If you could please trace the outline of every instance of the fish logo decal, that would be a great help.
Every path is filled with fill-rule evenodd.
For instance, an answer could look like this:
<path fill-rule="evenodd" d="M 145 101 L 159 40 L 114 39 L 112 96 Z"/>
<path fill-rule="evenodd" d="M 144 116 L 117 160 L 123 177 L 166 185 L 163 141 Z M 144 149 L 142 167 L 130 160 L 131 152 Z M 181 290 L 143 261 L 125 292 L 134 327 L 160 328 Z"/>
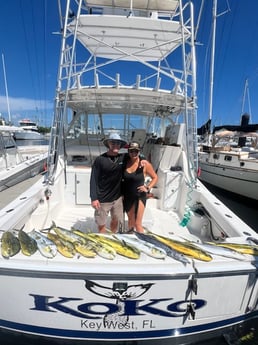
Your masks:
<path fill-rule="evenodd" d="M 89 280 L 85 280 L 85 287 L 90 291 L 95 294 L 100 296 L 119 300 L 132 299 L 138 298 L 147 292 L 153 284 L 153 283 L 142 284 L 132 285 L 128 285 L 127 283 L 121 282 L 114 282 L 112 288 L 101 285 Z"/>
<path fill-rule="evenodd" d="M 154 283 L 141 284 L 133 285 L 129 285 L 125 282 L 114 282 L 112 287 L 107 287 L 94 282 L 89 280 L 85 280 L 85 285 L 86 289 L 97 295 L 108 298 L 116 300 L 116 303 L 119 307 L 119 311 L 112 314 L 105 315 L 103 318 L 103 323 L 104 327 L 108 327 L 110 323 L 118 322 L 122 325 L 126 326 L 129 320 L 129 316 L 124 314 L 124 304 L 121 302 L 127 299 L 134 299 L 141 296 L 147 292 L 151 287 Z"/>

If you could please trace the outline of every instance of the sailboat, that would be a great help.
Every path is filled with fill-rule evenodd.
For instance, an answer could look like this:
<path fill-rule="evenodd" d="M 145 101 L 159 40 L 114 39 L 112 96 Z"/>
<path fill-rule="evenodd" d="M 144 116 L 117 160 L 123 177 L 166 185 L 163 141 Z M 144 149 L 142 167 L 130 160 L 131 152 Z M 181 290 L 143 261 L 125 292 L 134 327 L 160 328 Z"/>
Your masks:
<path fill-rule="evenodd" d="M 0 211 L 1 246 L 0 267 L 0 332 L 54 342 L 90 344 L 110 343 L 115 344 L 184 344 L 198 340 L 207 340 L 242 326 L 245 321 L 257 318 L 258 281 L 257 234 L 214 196 L 197 178 L 198 165 L 196 125 L 196 71 L 193 5 L 191 1 L 169 0 L 164 1 L 68 0 L 58 2 L 61 39 L 60 59 L 47 173 L 44 177 Z M 142 152 L 151 162 L 158 176 L 158 182 L 147 201 L 143 222 L 145 232 L 139 240 L 139 233 L 125 234 L 128 229 L 127 216 L 116 234 L 99 234 L 94 219 L 94 213 L 89 195 L 89 186 L 92 164 L 97 156 L 106 151 L 103 142 L 111 133 L 119 134 L 126 142 L 137 141 L 142 148 Z"/>
<path fill-rule="evenodd" d="M 243 197 L 258 201 L 258 124 L 249 124 L 250 114 L 244 113 L 242 108 L 241 125 L 231 125 L 227 124 L 214 127 L 213 132 L 209 137 L 211 141 L 211 145 L 200 145 L 199 160 L 200 173 L 199 177 L 202 181 Z M 249 95 L 248 83 L 246 80 L 244 95 Z M 245 96 L 242 101 L 244 103 Z"/>

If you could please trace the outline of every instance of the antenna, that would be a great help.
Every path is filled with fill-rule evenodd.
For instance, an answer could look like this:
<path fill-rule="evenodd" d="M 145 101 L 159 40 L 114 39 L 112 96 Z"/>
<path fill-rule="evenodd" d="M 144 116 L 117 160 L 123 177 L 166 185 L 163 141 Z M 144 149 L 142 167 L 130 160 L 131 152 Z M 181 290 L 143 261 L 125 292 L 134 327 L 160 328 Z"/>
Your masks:
<path fill-rule="evenodd" d="M 209 106 L 209 117 L 210 121 L 212 119 L 213 103 L 213 92 L 214 72 L 214 66 L 215 46 L 216 27 L 217 9 L 217 0 L 214 0 L 213 3 L 213 8 L 212 23 L 213 21 L 212 30 L 212 40 L 211 55 L 211 59 L 210 66 L 211 64 L 210 71 L 210 87 Z"/>
<path fill-rule="evenodd" d="M 4 55 L 2 52 L 2 58 L 3 70 L 4 76 L 5 88 L 7 103 L 8 116 L 9 124 L 11 124 L 11 120 L 10 107 L 9 102 L 8 89 L 7 84 L 6 73 L 5 66 Z"/>

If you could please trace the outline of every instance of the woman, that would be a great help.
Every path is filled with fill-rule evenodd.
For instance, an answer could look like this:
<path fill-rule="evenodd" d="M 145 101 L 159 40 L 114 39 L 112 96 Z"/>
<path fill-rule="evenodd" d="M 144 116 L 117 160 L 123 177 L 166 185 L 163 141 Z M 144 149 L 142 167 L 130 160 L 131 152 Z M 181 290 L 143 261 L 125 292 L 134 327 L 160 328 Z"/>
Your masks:
<path fill-rule="evenodd" d="M 142 220 L 146 203 L 147 195 L 152 187 L 157 183 L 158 178 L 150 162 L 146 161 L 144 165 L 141 164 L 141 160 L 139 156 L 140 150 L 140 145 L 136 142 L 131 142 L 128 147 L 128 158 L 125 165 L 123 180 L 124 209 L 127 214 L 128 218 L 128 226 L 129 230 L 135 229 L 139 232 L 144 232 L 142 224 Z M 147 175 L 151 178 L 150 182 L 147 186 L 144 182 Z"/>

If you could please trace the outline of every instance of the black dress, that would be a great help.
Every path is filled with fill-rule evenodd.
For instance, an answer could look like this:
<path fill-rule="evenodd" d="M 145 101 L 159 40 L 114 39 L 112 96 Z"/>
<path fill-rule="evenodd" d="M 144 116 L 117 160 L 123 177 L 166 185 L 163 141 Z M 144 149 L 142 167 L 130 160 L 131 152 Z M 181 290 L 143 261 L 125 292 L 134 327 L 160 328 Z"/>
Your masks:
<path fill-rule="evenodd" d="M 124 210 L 127 212 L 131 209 L 132 205 L 135 205 L 135 214 L 137 214 L 139 200 L 143 201 L 144 207 L 146 204 L 146 199 L 147 193 L 143 192 L 138 192 L 137 187 L 144 185 L 144 176 L 143 167 L 138 167 L 134 172 L 130 173 L 125 170 L 124 169 L 123 180 L 123 189 L 122 187 L 124 198 Z"/>

